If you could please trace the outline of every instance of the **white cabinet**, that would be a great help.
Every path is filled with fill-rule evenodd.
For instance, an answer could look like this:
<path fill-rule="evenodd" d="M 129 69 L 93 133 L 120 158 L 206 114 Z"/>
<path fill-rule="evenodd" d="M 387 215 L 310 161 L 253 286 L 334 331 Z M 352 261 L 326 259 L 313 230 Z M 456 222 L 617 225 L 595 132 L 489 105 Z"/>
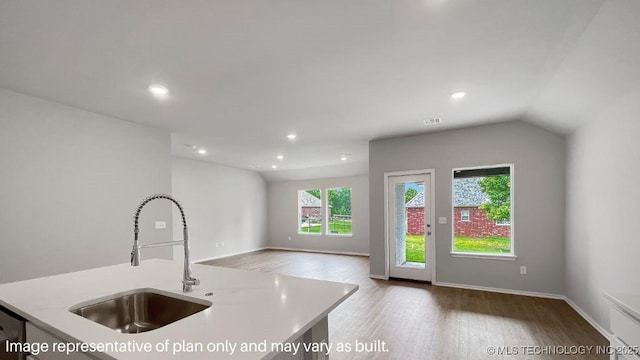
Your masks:
<path fill-rule="evenodd" d="M 26 338 L 28 343 L 38 343 L 40 344 L 45 343 L 49 344 L 49 349 L 51 349 L 55 343 L 67 342 L 50 333 L 43 330 L 29 322 L 26 323 Z M 36 355 L 30 355 L 32 360 L 93 360 L 95 359 L 86 354 L 82 353 L 70 353 L 68 356 L 66 353 L 62 353 L 51 351 L 41 352 Z"/>
<path fill-rule="evenodd" d="M 612 304 L 610 312 L 610 322 L 612 334 L 610 345 L 612 349 L 611 360 L 640 360 L 640 296 L 624 294 L 605 294 L 605 296 Z"/>

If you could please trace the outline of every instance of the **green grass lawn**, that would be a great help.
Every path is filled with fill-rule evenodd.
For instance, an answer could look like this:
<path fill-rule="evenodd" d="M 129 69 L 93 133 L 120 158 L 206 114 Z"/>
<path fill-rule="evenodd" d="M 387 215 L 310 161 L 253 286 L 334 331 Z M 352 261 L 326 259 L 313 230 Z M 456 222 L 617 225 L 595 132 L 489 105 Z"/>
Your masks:
<path fill-rule="evenodd" d="M 454 251 L 457 252 L 483 253 L 498 254 L 506 254 L 510 253 L 510 239 L 505 237 L 470 238 L 466 237 L 456 236 L 454 239 Z"/>
<path fill-rule="evenodd" d="M 310 226 L 303 225 L 302 227 L 301 225 L 300 232 L 303 233 L 320 233 L 321 231 L 321 225 L 317 225 L 309 227 Z"/>
<path fill-rule="evenodd" d="M 352 228 L 352 223 L 349 221 L 330 221 L 329 224 L 329 229 L 330 233 L 335 234 L 351 234 Z"/>
<path fill-rule="evenodd" d="M 506 254 L 510 253 L 510 239 L 503 237 L 473 238 L 465 237 L 454 237 L 454 252 L 480 253 L 497 254 Z M 425 263 L 425 247 L 423 235 L 406 235 L 406 262 Z"/>
<path fill-rule="evenodd" d="M 408 262 L 425 263 L 425 246 L 424 235 L 411 235 L 407 234 L 405 238 L 406 240 L 406 261 Z"/>
<path fill-rule="evenodd" d="M 344 221 L 331 221 L 329 224 L 329 231 L 333 234 L 351 234 L 352 228 L 352 223 Z M 321 233 L 322 225 L 315 225 L 310 227 L 306 226 L 301 226 L 300 231 L 302 233 Z"/>

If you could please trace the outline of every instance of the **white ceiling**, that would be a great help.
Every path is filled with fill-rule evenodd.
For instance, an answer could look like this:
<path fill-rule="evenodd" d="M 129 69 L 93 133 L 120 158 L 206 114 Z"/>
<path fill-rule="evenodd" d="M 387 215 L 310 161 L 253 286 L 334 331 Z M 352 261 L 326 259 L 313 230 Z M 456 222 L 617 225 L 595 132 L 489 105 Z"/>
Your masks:
<path fill-rule="evenodd" d="M 117 1 L 57 0 L 0 0 L 0 86 L 5 88 L 146 125 L 163 128 L 172 132 L 172 153 L 247 169 L 254 164 L 267 180 L 346 175 L 366 173 L 368 164 L 368 140 L 521 118 L 566 134 L 615 97 L 638 88 L 640 76 L 639 1 L 630 0 L 337 0 Z M 165 84 L 170 90 L 169 98 L 159 101 L 146 91 L 151 82 Z M 198 144 L 210 151 L 204 158 L 183 145 Z M 427 128 L 421 120 L 441 116 L 443 124 Z M 463 89 L 468 95 L 460 101 L 451 101 L 450 93 Z M 287 141 L 286 134 L 293 131 L 299 136 L 295 142 Z M 352 154 L 346 162 L 339 159 L 344 153 Z M 276 154 L 284 154 L 285 160 L 276 160 Z"/>

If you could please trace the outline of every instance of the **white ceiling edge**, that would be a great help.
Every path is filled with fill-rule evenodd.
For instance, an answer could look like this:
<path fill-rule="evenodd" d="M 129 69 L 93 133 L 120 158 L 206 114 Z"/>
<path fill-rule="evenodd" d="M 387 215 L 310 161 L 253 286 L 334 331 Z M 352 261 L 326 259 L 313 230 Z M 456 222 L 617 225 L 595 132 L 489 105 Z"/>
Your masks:
<path fill-rule="evenodd" d="M 265 171 L 260 173 L 267 182 L 293 181 L 304 180 L 309 180 L 329 178 L 350 177 L 368 175 L 369 171 L 369 166 L 368 162 L 348 162 L 344 164 L 318 167 L 278 171 Z"/>

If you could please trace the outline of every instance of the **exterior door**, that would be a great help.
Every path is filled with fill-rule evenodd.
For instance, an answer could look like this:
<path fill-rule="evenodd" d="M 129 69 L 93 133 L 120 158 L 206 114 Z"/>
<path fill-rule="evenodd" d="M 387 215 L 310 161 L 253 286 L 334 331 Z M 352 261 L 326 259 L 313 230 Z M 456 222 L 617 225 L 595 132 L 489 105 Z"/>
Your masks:
<path fill-rule="evenodd" d="M 432 281 L 432 259 L 434 255 L 431 249 L 432 234 L 431 213 L 431 173 L 403 175 L 388 175 L 387 217 L 389 277 L 425 281 Z"/>

